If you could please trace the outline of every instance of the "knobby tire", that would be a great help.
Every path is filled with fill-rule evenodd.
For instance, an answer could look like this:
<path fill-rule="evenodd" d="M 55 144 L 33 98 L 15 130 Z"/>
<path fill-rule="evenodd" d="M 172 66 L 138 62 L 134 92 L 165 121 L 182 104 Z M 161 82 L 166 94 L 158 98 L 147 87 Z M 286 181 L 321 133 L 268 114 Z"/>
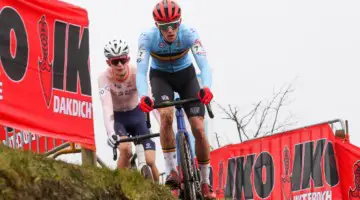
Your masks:
<path fill-rule="evenodd" d="M 182 133 L 179 139 L 179 147 L 180 155 L 181 169 L 183 177 L 184 187 L 184 199 L 189 200 L 196 200 L 197 198 L 195 173 L 192 162 L 191 157 L 190 147 L 186 139 L 186 137 L 184 133 Z"/>

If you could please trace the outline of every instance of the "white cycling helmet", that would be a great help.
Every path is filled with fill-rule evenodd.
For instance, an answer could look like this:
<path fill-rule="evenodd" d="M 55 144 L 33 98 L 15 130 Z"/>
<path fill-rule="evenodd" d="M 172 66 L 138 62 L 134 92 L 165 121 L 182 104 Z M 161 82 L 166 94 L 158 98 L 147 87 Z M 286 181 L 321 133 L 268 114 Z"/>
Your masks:
<path fill-rule="evenodd" d="M 116 39 L 110 41 L 105 45 L 104 50 L 105 57 L 110 58 L 114 57 L 125 56 L 129 54 L 129 47 L 126 41 L 121 39 L 117 40 Z"/>

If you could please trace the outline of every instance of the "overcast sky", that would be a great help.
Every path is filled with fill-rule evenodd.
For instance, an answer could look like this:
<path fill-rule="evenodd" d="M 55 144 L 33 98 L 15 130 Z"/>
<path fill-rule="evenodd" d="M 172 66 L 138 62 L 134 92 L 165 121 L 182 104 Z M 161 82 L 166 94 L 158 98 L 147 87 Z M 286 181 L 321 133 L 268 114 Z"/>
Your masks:
<path fill-rule="evenodd" d="M 294 128 L 337 118 L 349 121 L 351 141 L 360 147 L 360 126 L 359 122 L 360 100 L 358 88 L 360 84 L 359 72 L 360 62 L 360 1 L 356 0 L 339 1 L 329 0 L 306 0 L 298 1 L 276 0 L 241 1 L 237 0 L 211 1 L 205 0 L 179 0 L 183 10 L 183 23 L 196 28 L 207 51 L 208 59 L 213 72 L 213 86 L 214 100 L 223 105 L 232 104 L 238 106 L 242 116 L 252 108 L 252 104 L 265 98 L 271 98 L 274 91 L 294 80 L 294 91 L 290 96 L 291 102 L 279 115 L 283 119 L 290 111 L 293 115 L 292 120 L 297 122 Z M 157 0 L 111 0 L 101 1 L 67 0 L 65 1 L 87 9 L 90 22 L 90 51 L 95 133 L 97 149 L 97 154 L 110 166 L 116 166 L 112 159 L 112 150 L 106 144 L 107 137 L 104 128 L 96 78 L 107 67 L 103 53 L 103 46 L 109 40 L 115 38 L 128 40 L 133 64 L 136 59 L 138 38 L 141 32 L 154 25 L 152 17 L 152 10 Z M 221 145 L 240 142 L 235 125 L 223 119 L 223 115 L 214 105 L 215 117 L 209 124 L 209 129 L 211 144 L 216 147 L 214 132 L 219 132 Z M 160 171 L 164 171 L 162 152 L 158 151 L 157 163 Z M 65 155 L 62 159 L 80 160 L 80 154 L 71 158 Z M 155 123 L 153 132 L 158 132 L 158 127 Z M 158 146 L 160 141 L 156 140 Z"/>

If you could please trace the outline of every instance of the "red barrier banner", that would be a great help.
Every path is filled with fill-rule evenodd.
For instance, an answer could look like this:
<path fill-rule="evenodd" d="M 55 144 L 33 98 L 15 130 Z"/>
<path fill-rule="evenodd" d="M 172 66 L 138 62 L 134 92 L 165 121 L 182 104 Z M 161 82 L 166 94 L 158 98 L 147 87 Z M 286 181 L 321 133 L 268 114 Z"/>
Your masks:
<path fill-rule="evenodd" d="M 86 10 L 61 1 L 25 0 L 0 0 L 0 123 L 21 130 L 27 130 L 45 136 L 79 143 L 83 146 L 95 150 L 90 76 L 88 15 Z"/>
<path fill-rule="evenodd" d="M 351 163 L 345 168 L 339 168 L 339 165 L 343 165 L 343 159 L 348 159 L 348 154 L 335 151 L 336 140 L 333 132 L 328 124 L 320 124 L 275 135 L 252 140 L 238 144 L 226 146 L 211 152 L 211 177 L 213 188 L 219 199 L 261 199 L 308 200 L 314 200 L 347 199 L 343 196 L 342 189 L 342 173 L 347 173 L 352 171 L 355 159 L 359 159 L 359 150 L 357 149 L 352 157 Z M 360 190 L 355 189 L 355 195 Z M 359 168 L 357 172 L 360 174 L 360 164 Z M 339 157 L 344 157 L 340 161 Z M 353 183 L 352 178 L 349 182 Z"/>

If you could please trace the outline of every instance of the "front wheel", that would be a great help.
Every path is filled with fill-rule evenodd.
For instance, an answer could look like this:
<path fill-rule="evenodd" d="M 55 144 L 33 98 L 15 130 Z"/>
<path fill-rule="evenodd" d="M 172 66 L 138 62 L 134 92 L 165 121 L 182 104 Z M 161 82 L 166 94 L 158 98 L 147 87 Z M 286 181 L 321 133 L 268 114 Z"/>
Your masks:
<path fill-rule="evenodd" d="M 190 151 L 190 147 L 186 139 L 186 137 L 184 133 L 182 133 L 179 138 L 179 145 L 180 157 L 181 169 L 183 177 L 184 187 L 184 199 L 189 200 L 196 200 L 197 198 L 196 181 L 195 172 L 193 167 L 193 163 Z"/>

